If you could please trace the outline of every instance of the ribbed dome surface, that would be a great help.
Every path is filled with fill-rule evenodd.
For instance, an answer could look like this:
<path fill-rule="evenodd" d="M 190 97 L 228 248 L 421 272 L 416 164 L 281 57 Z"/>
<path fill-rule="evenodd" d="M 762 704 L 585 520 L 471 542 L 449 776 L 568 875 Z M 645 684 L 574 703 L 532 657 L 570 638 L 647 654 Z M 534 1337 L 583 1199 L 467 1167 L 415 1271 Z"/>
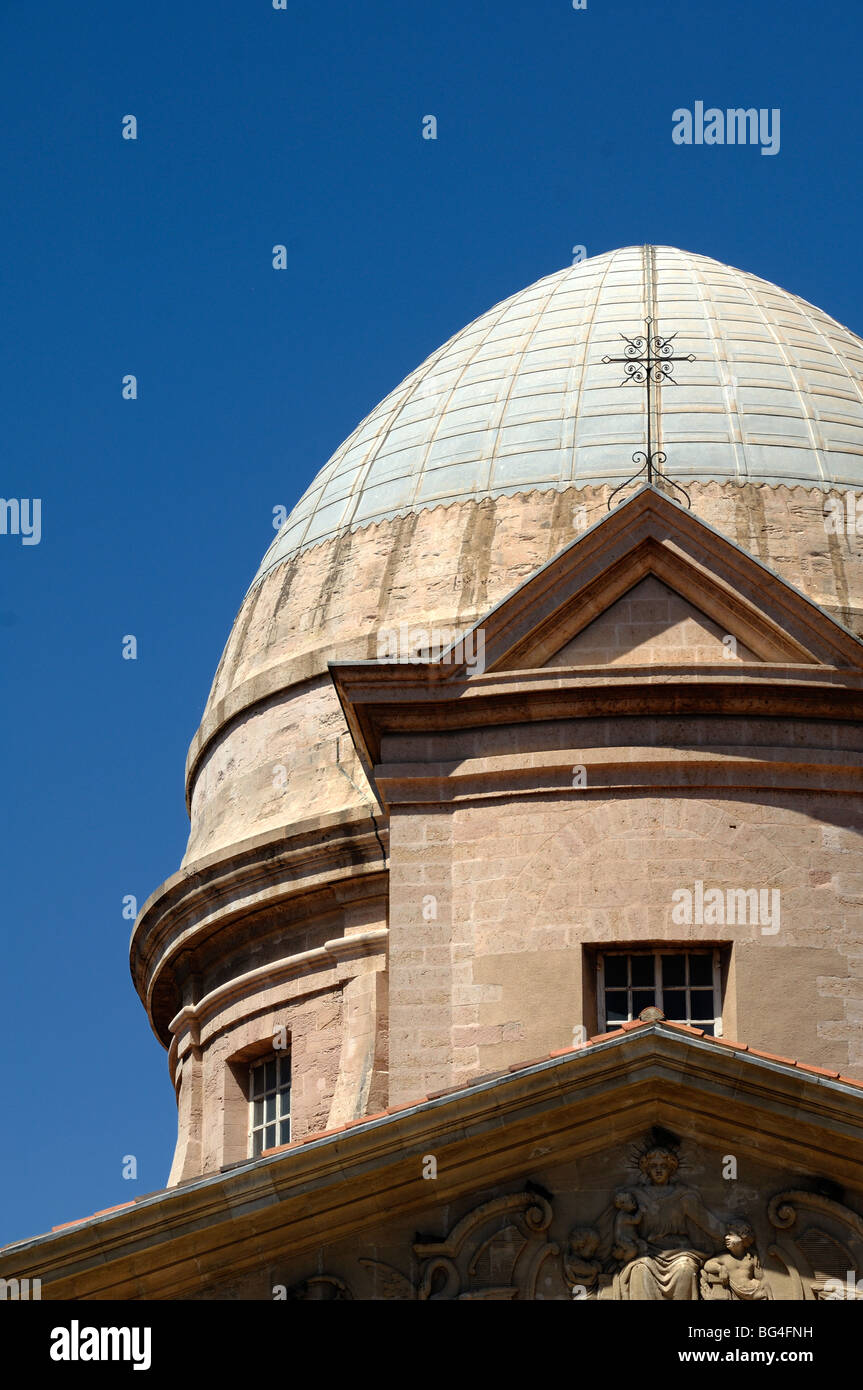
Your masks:
<path fill-rule="evenodd" d="M 666 473 L 673 479 L 834 487 L 863 486 L 863 341 L 821 311 L 769 282 L 711 259 L 670 248 L 635 247 L 609 252 L 550 275 L 491 309 L 444 344 L 382 401 L 322 468 L 267 551 L 256 579 L 310 545 L 375 521 L 456 501 L 625 480 L 634 470 L 630 457 L 647 438 L 644 388 L 623 381 L 623 368 L 602 363 L 604 355 L 621 355 L 622 333 L 635 338 L 652 315 L 655 333 L 675 337 L 676 350 L 697 358 L 676 367 L 674 384 L 661 387 L 653 421 L 654 444 L 667 453 Z"/>

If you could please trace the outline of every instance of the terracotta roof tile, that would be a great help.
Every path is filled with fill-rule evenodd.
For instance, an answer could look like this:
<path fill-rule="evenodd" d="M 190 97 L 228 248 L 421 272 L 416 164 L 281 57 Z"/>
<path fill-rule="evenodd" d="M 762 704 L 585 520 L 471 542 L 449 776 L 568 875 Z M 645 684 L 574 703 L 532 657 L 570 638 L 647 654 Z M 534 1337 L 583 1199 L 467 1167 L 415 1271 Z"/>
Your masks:
<path fill-rule="evenodd" d="M 397 1106 L 389 1107 L 385 1113 L 388 1115 L 394 1115 L 409 1110 L 413 1109 L 429 1101 L 429 1095 L 425 1095 L 420 1098 Z M 360 1123 L 363 1121 L 356 1121 L 353 1123 Z"/>
<path fill-rule="evenodd" d="M 796 1059 L 750 1047 L 749 1050 L 750 1055 L 792 1066 L 798 1066 Z"/>
<path fill-rule="evenodd" d="M 135 1205 L 134 1199 L 103 1209 L 101 1209 L 93 1214 L 94 1216 L 102 1216 L 114 1211 L 118 1211 L 131 1206 Z"/>

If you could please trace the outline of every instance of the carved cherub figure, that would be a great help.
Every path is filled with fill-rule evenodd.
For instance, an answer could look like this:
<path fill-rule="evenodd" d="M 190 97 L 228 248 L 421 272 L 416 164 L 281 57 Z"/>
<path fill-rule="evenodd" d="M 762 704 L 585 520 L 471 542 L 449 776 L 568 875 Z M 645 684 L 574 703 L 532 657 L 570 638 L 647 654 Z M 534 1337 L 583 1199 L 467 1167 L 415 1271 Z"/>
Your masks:
<path fill-rule="evenodd" d="M 584 1289 L 583 1297 L 595 1299 L 602 1269 L 602 1262 L 596 1256 L 600 1241 L 599 1233 L 592 1227 L 586 1226 L 574 1228 L 570 1235 L 567 1250 L 564 1257 L 563 1267 L 566 1280 L 576 1297 L 576 1290 Z"/>
<path fill-rule="evenodd" d="M 631 1261 L 647 1251 L 647 1244 L 638 1234 L 638 1227 L 641 1220 L 641 1213 L 637 1196 L 630 1190 L 624 1189 L 615 1193 L 614 1204 L 616 1211 L 614 1219 L 614 1241 L 612 1252 L 614 1258 L 624 1263 Z"/>
<path fill-rule="evenodd" d="M 736 1220 L 728 1224 L 725 1235 L 726 1253 L 706 1260 L 701 1270 L 700 1287 L 702 1299 L 713 1300 L 719 1299 L 749 1301 L 766 1300 L 772 1298 L 757 1252 L 754 1248 L 755 1233 L 748 1221 Z"/>

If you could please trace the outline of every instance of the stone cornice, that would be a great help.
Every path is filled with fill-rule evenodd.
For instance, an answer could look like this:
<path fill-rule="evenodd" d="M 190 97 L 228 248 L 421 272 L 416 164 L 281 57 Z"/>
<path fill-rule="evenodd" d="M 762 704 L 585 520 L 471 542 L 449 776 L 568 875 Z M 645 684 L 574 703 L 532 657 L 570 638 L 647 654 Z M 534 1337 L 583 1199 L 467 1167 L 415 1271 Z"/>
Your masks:
<path fill-rule="evenodd" d="M 191 816 L 194 781 L 201 762 L 211 744 L 236 720 L 255 707 L 277 697 L 287 698 L 296 694 L 302 686 L 329 681 L 328 665 L 332 661 L 348 658 L 363 660 L 373 655 L 376 645 L 376 631 L 350 641 L 329 639 L 313 648 L 265 669 L 234 686 L 224 698 L 208 709 L 190 744 L 185 767 L 186 807 Z M 468 628 L 481 617 L 481 613 L 468 611 L 456 622 L 453 616 L 445 613 L 433 620 L 448 628 Z"/>
<path fill-rule="evenodd" d="M 169 1067 L 173 1072 L 179 1039 L 188 1032 L 194 1045 L 199 1044 L 201 1027 L 212 1017 L 233 1001 L 247 993 L 278 983 L 321 966 L 331 967 L 340 961 L 385 950 L 389 933 L 385 926 L 328 941 L 321 947 L 312 949 L 278 960 L 239 975 L 210 991 L 195 1004 L 184 1006 L 168 1025 L 172 1038 L 169 1054 Z"/>
<path fill-rule="evenodd" d="M 41 1277 L 44 1299 L 175 1298 L 195 1293 L 203 1280 L 226 1279 L 320 1246 L 322 1229 L 332 1243 L 347 1236 L 361 1240 L 399 1217 L 428 1206 L 429 1188 L 422 1178 L 422 1154 L 432 1151 L 439 1161 L 434 1200 L 442 1207 L 483 1187 L 529 1178 L 539 1163 L 544 1169 L 627 1142 L 655 1123 L 708 1144 L 733 1143 L 736 1156 L 765 1157 L 793 1172 L 863 1188 L 863 1089 L 832 1079 L 659 1024 L 622 1032 L 498 1077 L 315 1137 L 210 1178 L 199 1180 L 0 1252 L 2 1277 Z"/>
<path fill-rule="evenodd" d="M 385 893 L 387 827 L 370 815 L 343 813 L 309 820 L 297 826 L 250 839 L 190 865 L 166 881 L 143 905 L 131 936 L 130 960 L 133 982 L 148 1011 L 154 1031 L 166 1047 L 170 1040 L 169 1023 L 182 1001 L 156 1009 L 154 1003 L 155 990 L 179 956 L 220 932 L 228 949 L 231 929 L 248 915 L 278 903 L 290 903 L 295 914 L 311 918 L 338 905 Z"/>
<path fill-rule="evenodd" d="M 436 777 L 465 775 L 465 768 L 428 766 L 446 761 L 446 736 L 473 729 L 479 738 L 496 727 L 519 724 L 523 743 L 529 727 L 573 722 L 566 751 L 587 752 L 580 744 L 579 723 L 628 720 L 627 752 L 594 747 L 590 760 L 605 769 L 596 785 L 644 785 L 647 764 L 652 775 L 663 770 L 669 786 L 704 785 L 792 785 L 810 788 L 860 789 L 853 747 L 823 748 L 817 731 L 824 720 L 856 727 L 863 719 L 863 673 L 806 665 L 792 667 L 734 664 L 681 669 L 677 667 L 552 668 L 536 671 L 497 672 L 448 681 L 439 665 L 365 663 L 335 668 L 334 677 L 354 742 L 366 774 L 386 807 L 390 806 L 393 776 Z M 742 717 L 746 719 L 794 721 L 800 734 L 811 721 L 814 734 L 788 747 L 739 744 L 723 735 L 722 723 Z M 565 765 L 561 749 L 550 742 L 524 758 L 524 769 L 509 785 L 526 787 L 525 770 L 534 772 L 536 788 L 553 788 Z M 674 742 L 657 743 L 649 721 L 674 719 L 680 731 Z M 404 753 L 384 752 L 385 740 L 411 742 L 424 750 L 414 754 L 410 771 Z M 702 723 L 708 718 L 717 724 L 713 740 L 705 740 Z M 509 767 L 518 772 L 518 758 L 513 754 Z M 574 756 L 569 767 L 588 761 Z M 483 775 L 496 772 L 489 763 Z"/>
<path fill-rule="evenodd" d="M 398 804 L 452 804 L 490 798 L 573 793 L 573 768 L 585 768 L 585 781 L 578 791 L 579 798 L 625 792 L 752 792 L 765 789 L 775 792 L 801 790 L 860 796 L 863 791 L 861 748 L 838 750 L 794 746 L 782 747 L 716 746 L 680 749 L 634 744 L 618 747 L 608 745 L 556 748 L 540 756 L 535 753 L 463 757 L 447 762 L 430 758 L 425 762 L 383 762 L 375 767 L 375 782 L 388 808 Z M 435 740 L 444 748 L 444 739 Z"/>

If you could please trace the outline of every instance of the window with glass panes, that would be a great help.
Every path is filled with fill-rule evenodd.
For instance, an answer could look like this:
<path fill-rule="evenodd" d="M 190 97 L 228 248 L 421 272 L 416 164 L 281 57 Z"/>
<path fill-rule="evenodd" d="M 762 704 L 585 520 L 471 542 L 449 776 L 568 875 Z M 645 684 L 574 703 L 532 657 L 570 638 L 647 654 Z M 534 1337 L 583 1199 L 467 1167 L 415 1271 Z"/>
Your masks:
<path fill-rule="evenodd" d="M 687 1023 L 702 1029 L 710 1036 L 721 1036 L 720 962 L 718 949 L 696 950 L 656 949 L 652 950 L 602 953 L 599 960 L 598 1001 L 601 1031 L 608 1031 L 637 1018 L 646 1007 L 659 1007 L 669 1021 Z"/>
<path fill-rule="evenodd" d="M 291 1068 L 290 1052 L 280 1052 L 252 1065 L 250 1071 L 250 1156 L 259 1156 L 264 1150 L 290 1142 Z"/>

